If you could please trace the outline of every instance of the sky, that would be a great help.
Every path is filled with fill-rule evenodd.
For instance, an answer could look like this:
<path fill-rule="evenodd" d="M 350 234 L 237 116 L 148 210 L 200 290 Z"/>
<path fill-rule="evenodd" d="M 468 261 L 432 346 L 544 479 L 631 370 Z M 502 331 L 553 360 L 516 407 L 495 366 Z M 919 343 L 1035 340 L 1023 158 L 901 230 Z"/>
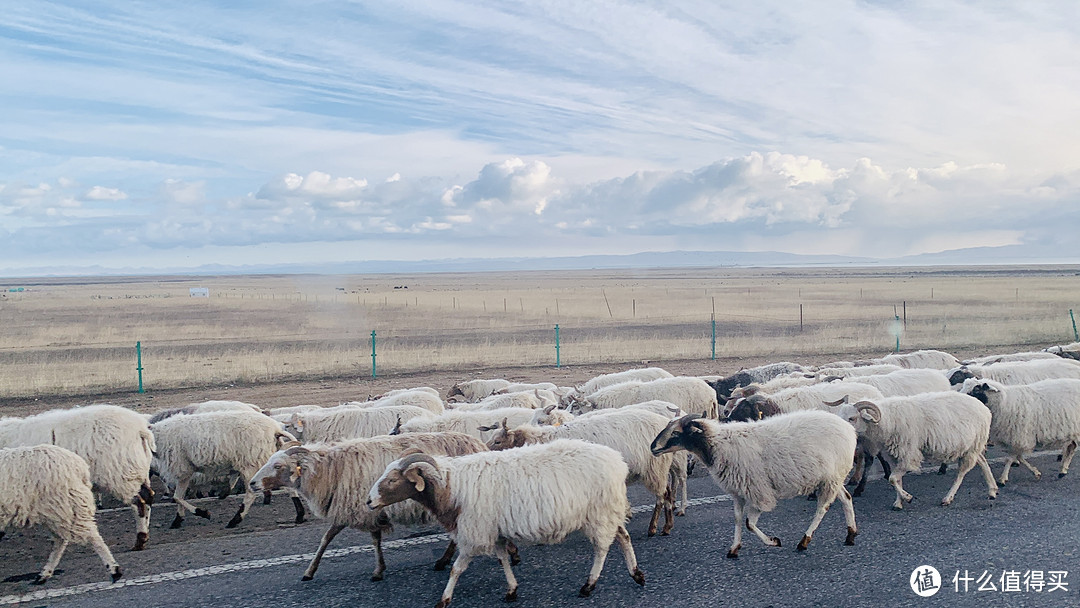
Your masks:
<path fill-rule="evenodd" d="M 1072 253 L 1080 216 L 1080 5 L 1074 2 L 828 1 L 815 3 L 682 1 L 380 2 L 25 2 L 5 6 L 0 24 L 0 274 L 75 268 L 192 268 L 196 266 L 635 253 L 672 250 L 759 251 L 889 257 L 965 248 L 1013 245 Z"/>

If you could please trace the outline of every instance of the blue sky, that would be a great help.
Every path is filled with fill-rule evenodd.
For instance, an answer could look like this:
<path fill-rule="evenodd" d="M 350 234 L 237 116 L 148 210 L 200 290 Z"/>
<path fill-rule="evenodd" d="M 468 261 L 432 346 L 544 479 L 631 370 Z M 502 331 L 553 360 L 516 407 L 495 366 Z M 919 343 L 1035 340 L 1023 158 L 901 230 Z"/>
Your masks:
<path fill-rule="evenodd" d="M 1076 3 L 827 2 L 804 6 L 788 2 L 433 2 L 416 3 L 14 3 L 0 17 L 0 241 L 0 273 L 82 266 L 171 268 L 223 264 L 558 255 L 692 249 L 896 256 L 975 246 L 1020 245 L 1067 249 L 1080 222 L 1080 18 Z"/>

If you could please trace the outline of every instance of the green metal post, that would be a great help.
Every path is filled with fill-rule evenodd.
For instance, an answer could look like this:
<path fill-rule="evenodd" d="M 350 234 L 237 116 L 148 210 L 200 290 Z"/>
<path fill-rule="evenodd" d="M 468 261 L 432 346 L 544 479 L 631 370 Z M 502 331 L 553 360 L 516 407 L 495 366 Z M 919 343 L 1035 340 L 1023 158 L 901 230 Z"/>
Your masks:
<path fill-rule="evenodd" d="M 716 326 L 715 317 L 713 316 L 711 320 L 711 360 L 716 360 Z"/>
<path fill-rule="evenodd" d="M 1077 328 L 1075 319 L 1072 308 L 1069 311 L 1072 322 L 1073 329 L 1074 331 L 1074 335 L 1075 341 L 1080 342 L 1080 334 L 1077 333 Z"/>
<path fill-rule="evenodd" d="M 371 335 L 371 339 L 372 351 L 371 355 L 372 363 L 372 378 L 374 379 L 377 377 L 376 372 L 376 332 L 372 330 Z"/>
<path fill-rule="evenodd" d="M 898 330 L 896 334 L 896 341 L 895 352 L 899 354 L 900 346 L 900 336 L 899 327 L 900 319 L 898 315 L 894 315 L 895 319 L 896 326 Z"/>
<path fill-rule="evenodd" d="M 559 325 L 555 325 L 554 329 L 555 333 L 556 366 L 557 368 L 561 367 L 560 348 Z"/>
<path fill-rule="evenodd" d="M 141 341 L 137 341 L 136 345 L 137 359 L 138 385 L 138 393 L 144 393 L 143 376 L 143 368 L 141 360 Z"/>

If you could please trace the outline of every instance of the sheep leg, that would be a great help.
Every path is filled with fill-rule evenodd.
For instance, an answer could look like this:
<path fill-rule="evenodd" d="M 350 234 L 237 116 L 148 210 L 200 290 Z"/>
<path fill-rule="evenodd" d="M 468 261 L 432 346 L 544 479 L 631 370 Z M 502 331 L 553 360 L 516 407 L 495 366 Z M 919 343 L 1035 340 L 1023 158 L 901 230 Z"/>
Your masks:
<path fill-rule="evenodd" d="M 664 507 L 665 525 L 661 531 L 661 535 L 669 535 L 674 525 L 674 496 L 673 489 L 670 485 L 666 491 L 664 501 Z"/>
<path fill-rule="evenodd" d="M 994 480 L 992 472 L 984 454 L 980 453 L 976 455 L 976 461 L 983 475 L 988 488 L 988 495 L 989 499 L 996 499 L 998 488 Z"/>
<path fill-rule="evenodd" d="M 610 538 L 597 536 L 596 531 L 592 531 L 589 536 L 594 548 L 594 561 L 586 584 L 582 586 L 579 592 L 579 597 L 589 597 L 594 589 L 597 581 L 600 575 L 612 542 L 615 540 L 614 535 Z"/>
<path fill-rule="evenodd" d="M 871 455 L 868 462 L 866 450 L 861 449 L 856 449 L 853 461 L 853 468 L 848 485 L 857 485 L 856 496 L 861 495 L 861 489 L 865 482 L 865 472 L 872 464 L 873 458 Z"/>
<path fill-rule="evenodd" d="M 190 478 L 186 478 L 178 481 L 173 494 L 173 499 L 177 506 L 177 514 L 169 528 L 175 529 L 180 527 L 184 519 L 185 509 L 192 512 L 197 516 L 209 519 L 211 515 L 204 509 L 194 507 L 185 497 L 188 486 L 190 483 Z"/>
<path fill-rule="evenodd" d="M 455 541 L 451 540 L 443 554 L 436 562 L 434 566 L 434 571 L 440 571 L 445 570 L 446 566 L 451 562 L 457 546 Z M 514 563 L 512 559 L 512 564 Z"/>
<path fill-rule="evenodd" d="M 889 481 L 896 491 L 896 500 L 893 506 L 893 510 L 902 510 L 904 501 L 911 502 L 914 497 L 909 493 L 905 491 L 902 485 L 902 478 L 906 472 L 898 466 L 893 469 L 889 477 Z"/>
<path fill-rule="evenodd" d="M 516 546 L 511 540 L 507 539 L 506 542 L 507 549 L 511 559 L 511 565 L 516 566 L 521 562 L 518 549 Z"/>
<path fill-rule="evenodd" d="M 382 530 L 376 529 L 371 532 L 372 542 L 375 550 L 376 558 L 376 566 L 371 576 L 371 581 L 375 582 L 383 580 L 383 574 L 386 568 L 382 548 Z"/>
<path fill-rule="evenodd" d="M 32 584 L 39 585 L 44 584 L 53 574 L 69 543 L 57 536 L 54 536 L 54 545 L 45 565 Z"/>
<path fill-rule="evenodd" d="M 884 452 L 879 452 L 878 459 L 882 466 L 883 474 L 883 479 L 887 479 L 890 477 L 892 469 L 891 463 L 884 457 Z"/>
<path fill-rule="evenodd" d="M 122 571 L 105 542 L 95 528 L 94 533 L 90 540 L 91 547 L 105 565 L 110 575 L 113 583 L 120 579 L 122 575 Z"/>
<path fill-rule="evenodd" d="M 761 530 L 757 527 L 757 521 L 762 513 L 761 511 L 752 506 L 747 506 L 746 510 L 747 512 L 746 526 L 751 531 L 768 546 L 781 547 L 781 540 L 777 537 L 769 537 Z"/>
<path fill-rule="evenodd" d="M 333 525 L 324 533 L 319 547 L 314 557 L 305 571 L 302 577 L 301 581 L 308 581 L 312 579 L 330 542 L 347 526 L 343 525 Z"/>
<path fill-rule="evenodd" d="M 810 524 L 803 537 L 796 547 L 798 551 L 802 551 L 806 550 L 812 538 L 813 534 L 816 530 L 825 514 L 837 497 L 838 491 L 833 485 L 827 485 L 820 488 L 818 495 L 818 502 L 815 514 Z M 843 489 L 841 483 L 841 491 L 847 492 Z"/>
<path fill-rule="evenodd" d="M 969 453 L 963 456 L 958 463 L 959 467 L 957 476 L 952 486 L 942 502 L 942 506 L 948 506 L 953 502 L 955 495 L 963 480 L 966 475 L 975 465 L 977 460 L 975 455 Z"/>
<path fill-rule="evenodd" d="M 741 546 L 742 529 L 744 514 L 744 503 L 742 499 L 737 497 L 733 497 L 733 502 L 735 526 L 733 542 L 726 557 L 730 559 L 736 559 Z"/>
<path fill-rule="evenodd" d="M 1059 478 L 1064 477 L 1067 473 L 1072 459 L 1078 447 L 1076 441 L 1071 441 L 1063 450 L 1061 455 L 1062 459 L 1062 465 L 1059 474 Z"/>
<path fill-rule="evenodd" d="M 847 535 L 844 544 L 849 546 L 854 545 L 854 538 L 857 534 L 857 527 L 855 519 L 855 514 L 851 495 L 842 486 L 838 497 L 841 502 L 844 513 L 847 526 Z"/>
<path fill-rule="evenodd" d="M 131 505 L 136 517 L 137 532 L 135 545 L 132 547 L 132 551 L 139 551 L 144 549 L 147 543 L 149 537 L 150 507 L 141 495 L 136 495 L 132 500 Z"/>
<path fill-rule="evenodd" d="M 1018 457 L 1011 454 L 1006 457 L 1002 473 L 998 479 L 997 483 L 1004 486 L 1008 481 L 1011 466 L 1017 461 Z"/>
<path fill-rule="evenodd" d="M 467 568 L 473 557 L 471 548 L 467 551 L 463 550 L 457 557 L 451 570 L 450 576 L 440 601 L 436 604 L 436 608 L 446 608 L 451 602 L 453 591 L 458 579 Z"/>
<path fill-rule="evenodd" d="M 244 480 L 246 490 L 244 496 L 243 501 L 238 511 L 229 522 L 226 527 L 229 528 L 234 528 L 241 522 L 252 505 L 258 496 L 256 492 L 252 491 L 246 479 Z"/>
<path fill-rule="evenodd" d="M 517 594 L 518 584 L 512 570 L 509 554 L 506 548 L 505 539 L 500 539 L 495 546 L 495 553 L 501 565 L 508 585 L 506 593 L 504 597 L 504 601 L 509 602 L 517 601 Z"/>
<path fill-rule="evenodd" d="M 664 506 L 664 499 L 663 495 L 656 495 L 656 499 L 653 512 L 650 521 L 648 528 L 648 536 L 651 537 L 655 535 L 657 531 L 659 517 Z"/>
<path fill-rule="evenodd" d="M 639 585 L 644 586 L 645 582 L 645 576 L 638 566 L 635 553 L 632 545 L 630 537 L 624 526 L 619 526 L 616 531 L 616 538 L 623 552 L 624 560 L 626 566 L 632 577 Z"/>
<path fill-rule="evenodd" d="M 1037 468 L 1032 465 L 1025 459 L 1023 455 L 1019 455 L 1017 459 L 1019 463 L 1026 467 L 1034 476 L 1036 480 L 1041 479 L 1041 472 Z"/>
<path fill-rule="evenodd" d="M 304 522 L 306 513 L 303 502 L 299 496 L 298 492 L 293 488 L 289 487 L 285 489 L 290 496 L 293 503 L 296 516 L 293 523 L 299 524 Z"/>

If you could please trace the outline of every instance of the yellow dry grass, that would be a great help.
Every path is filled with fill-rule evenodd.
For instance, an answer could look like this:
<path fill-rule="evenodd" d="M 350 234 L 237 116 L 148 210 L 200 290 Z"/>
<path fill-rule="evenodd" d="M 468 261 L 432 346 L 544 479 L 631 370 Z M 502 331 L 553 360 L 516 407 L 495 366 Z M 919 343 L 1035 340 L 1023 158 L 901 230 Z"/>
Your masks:
<path fill-rule="evenodd" d="M 554 325 L 560 325 L 562 363 L 631 362 L 707 358 L 711 356 L 711 322 L 715 305 L 717 357 L 792 359 L 811 356 L 880 355 L 894 350 L 894 314 L 908 316 L 900 348 L 985 349 L 1072 342 L 1069 308 L 1080 308 L 1080 277 L 1073 267 L 1012 267 L 1008 268 L 866 269 L 711 269 L 346 276 L 183 277 L 15 280 L 4 285 L 28 288 L 0 299 L 0 397 L 63 395 L 130 390 L 136 386 L 135 342 L 143 344 L 144 384 L 150 389 L 325 376 L 371 375 L 370 333 L 376 330 L 379 373 L 505 365 L 538 366 L 555 364 Z M 189 287 L 208 287 L 211 298 L 189 298 Z"/>

